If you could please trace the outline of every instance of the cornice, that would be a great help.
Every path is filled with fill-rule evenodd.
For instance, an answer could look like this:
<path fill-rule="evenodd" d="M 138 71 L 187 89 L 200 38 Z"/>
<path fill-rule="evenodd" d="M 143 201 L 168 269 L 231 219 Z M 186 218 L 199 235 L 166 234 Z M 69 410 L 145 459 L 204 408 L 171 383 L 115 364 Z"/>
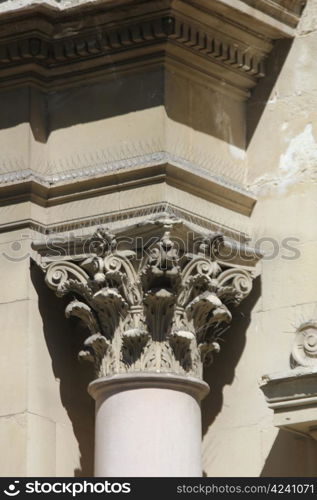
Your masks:
<path fill-rule="evenodd" d="M 317 373 L 317 321 L 313 318 L 300 324 L 296 330 L 290 357 L 290 363 L 291 369 L 282 372 L 264 375 L 261 380 L 260 387 L 265 397 L 268 407 L 274 411 L 274 425 L 283 429 L 309 436 L 317 440 L 317 421 L 316 417 L 317 395 L 316 387 Z"/>
<path fill-rule="evenodd" d="M 298 366 L 297 368 L 283 372 L 263 376 L 261 382 L 260 387 L 265 397 L 268 407 L 274 411 L 273 423 L 276 427 L 296 433 L 307 437 L 311 437 L 317 440 L 317 421 L 316 417 L 317 399 L 316 383 L 317 379 L 317 372 L 316 367 L 306 367 Z"/>
<path fill-rule="evenodd" d="M 49 207 L 73 201 L 102 195 L 120 190 L 128 190 L 133 188 L 165 182 L 169 185 L 239 213 L 249 216 L 257 200 L 252 193 L 228 180 L 200 168 L 192 168 L 191 164 L 184 162 L 173 162 L 171 156 L 168 163 L 164 154 L 158 162 L 158 157 L 153 155 L 154 164 L 149 161 L 137 166 L 132 163 L 129 167 L 126 163 L 124 169 L 120 162 L 118 168 L 95 173 L 95 175 L 89 175 L 85 172 L 86 178 L 81 179 L 80 176 L 65 178 L 60 182 L 50 176 L 41 176 L 29 170 L 18 173 L 18 178 L 14 179 L 13 174 L 7 174 L 7 183 L 0 186 L 1 200 L 0 205 L 2 206 L 29 201 L 43 207 Z"/>
<path fill-rule="evenodd" d="M 306 0 L 243 0 L 243 2 L 253 7 L 255 7 L 259 10 L 274 17 L 276 19 L 293 27 L 296 27 L 300 15 L 306 3 Z"/>
<path fill-rule="evenodd" d="M 109 11 L 120 9 L 131 5 L 135 6 L 144 3 L 144 0 L 3 0 L 0 6 L 0 16 L 13 16 L 17 13 L 27 13 L 35 11 L 51 16 L 59 17 L 65 15 L 81 15 L 83 12 L 96 11 L 101 5 Z M 267 14 L 272 18 L 271 23 L 275 20 L 290 26 L 294 26 L 297 22 L 302 10 L 306 3 L 306 0 L 213 0 L 212 4 L 207 0 L 188 0 L 187 3 L 194 4 L 207 8 L 207 10 L 219 13 L 224 10 L 228 11 L 228 7 L 233 7 L 236 12 L 254 14 L 254 10 L 258 10 Z M 176 3 L 180 0 L 174 0 L 173 3 Z M 248 7 L 243 7 L 244 3 Z"/>
<path fill-rule="evenodd" d="M 85 80 L 111 77 L 115 66 L 117 72 L 143 70 L 146 65 L 167 65 L 180 72 L 183 67 L 201 77 L 217 81 L 220 90 L 230 92 L 240 99 L 246 98 L 258 79 L 265 75 L 264 62 L 271 49 L 274 38 L 292 36 L 292 29 L 287 23 L 275 18 L 273 9 L 270 16 L 240 1 L 232 3 L 228 0 L 216 1 L 207 3 L 203 0 L 185 2 L 181 0 L 151 0 L 147 2 L 138 1 L 115 4 L 107 2 L 89 3 L 83 19 L 83 12 L 77 9 L 62 12 L 45 5 L 34 5 L 27 9 L 0 16 L 1 35 L 0 40 L 0 87 L 24 84 L 34 84 L 43 89 L 49 90 L 81 83 L 85 74 Z"/>

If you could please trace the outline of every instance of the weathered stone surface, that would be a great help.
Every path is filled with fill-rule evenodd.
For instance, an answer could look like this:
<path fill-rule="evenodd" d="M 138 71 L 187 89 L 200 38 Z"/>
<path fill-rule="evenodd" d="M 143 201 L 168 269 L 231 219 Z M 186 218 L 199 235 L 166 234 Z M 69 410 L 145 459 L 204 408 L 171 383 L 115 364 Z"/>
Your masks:
<path fill-rule="evenodd" d="M 145 221 L 116 235 L 100 227 L 93 235 L 72 242 L 73 251 L 60 259 L 54 257 L 54 247 L 58 248 L 58 240 L 34 245 L 42 255 L 42 267 L 46 274 L 46 283 L 58 296 L 73 295 L 73 299 L 66 307 L 66 317 L 74 316 L 81 320 L 89 332 L 79 356 L 94 363 L 97 378 L 125 372 L 163 372 L 202 377 L 203 363 L 210 364 L 214 353 L 220 350 L 218 342 L 231 320 L 230 306 L 239 304 L 252 290 L 252 268 L 260 257 L 250 249 L 248 265 L 237 264 L 248 254 L 248 249 L 238 247 L 236 254 L 230 253 L 230 241 L 226 243 L 223 236 L 216 233 L 198 237 L 191 232 L 181 219 L 164 217 Z"/>
<path fill-rule="evenodd" d="M 275 10 L 275 20 L 296 34 L 292 44 L 276 41 L 266 65 L 266 78 L 260 78 L 246 106 L 241 95 L 235 98 L 222 77 L 215 84 L 202 41 L 193 49 L 185 48 L 188 65 L 199 59 L 209 75 L 199 78 L 194 71 L 168 66 L 165 71 L 148 66 L 124 76 L 117 69 L 93 83 L 81 75 L 78 88 L 58 89 L 48 95 L 41 89 L 30 88 L 34 82 L 26 79 L 20 87 L 1 92 L 0 136 L 1 222 L 1 253 L 22 239 L 20 232 L 29 227 L 35 240 L 51 232 L 63 236 L 70 230 L 77 234 L 99 224 L 122 228 L 127 222 L 136 223 L 164 210 L 233 240 L 274 238 L 280 246 L 285 238 L 296 238 L 301 257 L 289 260 L 290 253 L 279 252 L 277 258 L 263 261 L 261 278 L 231 324 L 232 328 L 221 344 L 222 353 L 204 373 L 211 386 L 211 394 L 203 405 L 204 439 L 204 469 L 207 475 L 254 475 L 303 477 L 317 474 L 315 441 L 274 428 L 273 411 L 267 405 L 258 384 L 263 374 L 289 370 L 290 356 L 297 341 L 297 330 L 303 324 L 316 321 L 316 147 L 316 23 L 317 1 L 309 0 L 295 31 L 301 2 L 256 1 L 261 20 Z M 1 259 L 2 290 L 1 325 L 3 348 L 0 361 L 2 380 L 6 381 L 2 390 L 1 444 L 8 451 L 0 468 L 4 475 L 55 474 L 50 457 L 56 456 L 55 475 L 92 474 L 93 410 L 85 391 L 90 378 L 83 375 L 88 366 L 76 367 L 80 330 L 75 322 L 64 320 L 64 302 L 57 300 L 30 268 L 29 261 L 15 264 Z M 21 44 L 21 54 L 14 53 L 14 42 L 10 49 L 17 62 L 1 62 L 1 71 L 24 66 L 29 49 L 38 62 L 40 43 Z M 31 2 L 0 2 L 0 15 L 6 16 L 9 8 L 16 7 L 12 19 L 32 8 Z M 140 348 L 147 335 L 132 336 L 131 330 L 124 343 Z M 240 71 L 234 86 L 256 83 L 252 75 Z M 218 59 L 217 67 L 236 75 L 239 71 Z M 176 350 L 193 341 L 186 332 L 180 345 L 171 335 Z M 52 16 L 64 16 L 62 7 L 71 3 L 58 2 Z M 248 12 L 256 4 L 253 0 L 238 3 Z M 75 60 L 96 59 L 94 54 L 85 53 Z M 0 46 L 7 46 L 8 38 L 3 29 Z M 284 416 L 292 419 L 290 427 L 299 425 L 288 410 Z M 30 420 L 23 414 L 25 410 L 38 415 Z M 240 43 L 248 37 L 249 30 L 241 32 Z M 68 46 L 68 68 L 73 67 Z M 43 9 L 44 2 L 37 2 L 36 8 Z M 141 41 L 142 51 L 148 42 Z"/>
<path fill-rule="evenodd" d="M 0 437 L 3 448 L 8 453 L 1 453 L 0 463 L 1 469 L 1 475 L 5 477 L 26 477 L 28 468 L 27 463 L 27 414 L 23 413 L 19 413 L 15 415 L 4 416 L 0 418 Z"/>

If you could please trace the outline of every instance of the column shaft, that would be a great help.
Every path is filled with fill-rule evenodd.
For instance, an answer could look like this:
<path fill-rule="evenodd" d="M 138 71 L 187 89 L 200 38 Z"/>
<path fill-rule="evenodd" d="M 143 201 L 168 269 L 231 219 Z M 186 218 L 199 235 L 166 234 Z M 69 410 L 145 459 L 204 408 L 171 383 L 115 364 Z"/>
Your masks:
<path fill-rule="evenodd" d="M 140 373 L 115 376 L 97 380 L 90 385 L 89 392 L 96 400 L 95 463 L 95 476 L 100 477 L 158 477 L 181 477 L 202 476 L 201 460 L 201 419 L 200 400 L 209 390 L 207 384 L 196 379 L 162 374 L 144 374 Z"/>

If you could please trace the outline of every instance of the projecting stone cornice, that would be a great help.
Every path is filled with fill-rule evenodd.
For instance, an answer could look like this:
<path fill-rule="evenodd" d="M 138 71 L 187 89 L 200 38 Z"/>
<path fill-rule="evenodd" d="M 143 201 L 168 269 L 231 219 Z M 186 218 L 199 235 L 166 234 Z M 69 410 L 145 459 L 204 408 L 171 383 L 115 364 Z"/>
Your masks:
<path fill-rule="evenodd" d="M 100 174 L 100 169 L 93 169 L 90 173 L 88 168 L 81 171 L 71 172 L 67 175 L 45 177 L 30 171 L 4 174 L 1 178 L 4 184 L 0 184 L 1 202 L 2 206 L 26 201 L 30 201 L 40 206 L 47 207 L 109 193 L 120 190 L 127 190 L 138 187 L 160 183 L 164 183 L 195 195 L 241 214 L 249 216 L 256 202 L 256 198 L 252 193 L 228 180 L 212 175 L 206 171 L 191 168 L 184 162 L 174 165 L 170 163 L 157 165 L 153 164 L 134 166 L 123 161 L 120 168 L 109 169 L 106 173 Z M 157 159 L 154 154 L 153 160 Z"/>
<path fill-rule="evenodd" d="M 245 12 L 247 11 L 247 6 L 243 9 L 242 5 L 243 3 L 264 13 L 268 15 L 275 20 L 285 24 L 292 27 L 296 27 L 300 14 L 306 3 L 306 0 L 242 0 L 242 2 L 234 0 L 224 0 L 223 4 L 224 3 L 237 8 L 238 3 L 240 9 Z"/>
<path fill-rule="evenodd" d="M 258 80 L 265 76 L 265 59 L 270 52 L 275 39 L 292 36 L 303 2 L 290 2 L 289 8 L 285 2 L 265 1 L 216 0 L 212 2 L 204 0 L 171 0 L 127 1 L 123 2 L 88 2 L 83 12 L 83 2 L 76 2 L 77 8 L 63 10 L 52 9 L 52 2 L 32 5 L 0 15 L 1 30 L 0 45 L 0 87 L 30 83 L 47 90 L 68 86 L 101 78 L 112 77 L 114 66 L 117 73 L 141 70 L 149 66 L 159 65 L 200 81 L 240 99 L 246 99 Z M 68 2 L 64 5 L 68 7 L 73 3 Z"/>
<path fill-rule="evenodd" d="M 300 324 L 295 333 L 290 359 L 291 368 L 282 372 L 263 375 L 260 385 L 265 397 L 269 408 L 274 411 L 274 417 L 273 421 L 275 426 L 287 430 L 317 439 L 317 420 L 316 416 L 317 400 L 317 392 L 316 388 L 317 374 L 317 324 L 316 320 L 311 319 Z"/>
<path fill-rule="evenodd" d="M 97 378 L 132 372 L 157 372 L 202 378 L 203 363 L 211 363 L 214 352 L 219 352 L 219 339 L 228 328 L 231 320 L 231 307 L 239 304 L 251 291 L 255 268 L 260 256 L 250 248 L 231 243 L 220 233 L 195 233 L 181 218 L 164 216 L 145 220 L 141 223 L 123 228 L 115 234 L 100 226 L 93 234 L 63 242 L 59 238 L 32 244 L 41 257 L 40 264 L 45 274 L 46 283 L 60 297 L 66 295 L 71 298 L 65 312 L 67 317 L 73 316 L 81 320 L 89 332 L 79 357 L 94 362 Z"/>

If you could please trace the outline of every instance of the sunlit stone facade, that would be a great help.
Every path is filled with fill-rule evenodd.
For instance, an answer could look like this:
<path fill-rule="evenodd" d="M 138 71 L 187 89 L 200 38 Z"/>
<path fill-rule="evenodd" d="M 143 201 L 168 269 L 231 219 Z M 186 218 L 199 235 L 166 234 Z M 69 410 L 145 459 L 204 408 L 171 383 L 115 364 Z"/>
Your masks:
<path fill-rule="evenodd" d="M 0 3 L 0 181 L 1 203 L 0 261 L 2 280 L 0 296 L 2 400 L 0 420 L 1 474 L 7 476 L 316 476 L 317 397 L 315 387 L 317 369 L 316 244 L 316 86 L 317 0 L 192 0 L 64 0 L 30 1 L 9 0 Z"/>

